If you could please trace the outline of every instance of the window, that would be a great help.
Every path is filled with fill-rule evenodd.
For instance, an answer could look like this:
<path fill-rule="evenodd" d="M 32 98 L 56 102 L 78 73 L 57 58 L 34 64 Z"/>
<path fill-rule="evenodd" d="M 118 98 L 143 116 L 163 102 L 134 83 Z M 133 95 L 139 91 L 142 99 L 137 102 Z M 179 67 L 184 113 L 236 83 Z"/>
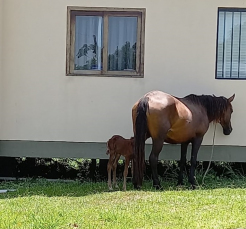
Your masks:
<path fill-rule="evenodd" d="M 96 8 L 74 7 L 68 7 L 67 42 L 67 56 L 66 71 L 67 75 L 87 75 L 110 76 L 119 76 L 142 77 L 144 73 L 144 35 L 145 9 Z"/>
<path fill-rule="evenodd" d="M 246 9 L 242 9 L 236 8 L 233 9 L 229 8 L 218 8 L 218 17 L 217 40 L 217 54 L 216 77 L 218 79 L 246 79 Z"/>

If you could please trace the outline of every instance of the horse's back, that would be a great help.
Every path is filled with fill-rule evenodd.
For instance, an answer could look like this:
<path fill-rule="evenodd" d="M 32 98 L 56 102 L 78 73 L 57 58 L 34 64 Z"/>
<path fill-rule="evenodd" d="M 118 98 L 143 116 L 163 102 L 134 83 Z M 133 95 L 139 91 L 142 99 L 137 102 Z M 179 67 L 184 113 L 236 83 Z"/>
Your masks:
<path fill-rule="evenodd" d="M 141 99 L 145 98 L 146 96 L 148 99 L 148 105 L 149 113 L 159 110 L 159 111 L 169 107 L 170 109 L 170 106 L 174 106 L 177 101 L 177 99 L 171 95 L 163 92 L 161 91 L 151 91 L 144 95 L 144 97 L 137 101 L 134 105 L 132 109 L 132 111 L 133 119 L 135 115 L 136 116 L 138 105 Z"/>
<path fill-rule="evenodd" d="M 175 102 L 175 97 L 171 95 L 161 91 L 152 91 L 150 92 L 146 93 L 144 97 L 148 97 L 150 102 L 150 106 L 151 104 L 153 105 L 154 103 L 158 103 L 159 105 L 168 106 Z"/>

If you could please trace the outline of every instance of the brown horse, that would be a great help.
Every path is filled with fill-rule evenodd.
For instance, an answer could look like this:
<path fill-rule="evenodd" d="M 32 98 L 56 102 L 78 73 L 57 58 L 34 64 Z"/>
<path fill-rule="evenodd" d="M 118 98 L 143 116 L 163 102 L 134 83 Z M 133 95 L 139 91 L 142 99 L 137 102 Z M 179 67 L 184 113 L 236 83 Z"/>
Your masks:
<path fill-rule="evenodd" d="M 174 144 L 181 143 L 181 150 L 180 171 L 178 179 L 178 183 L 179 185 L 183 184 L 183 171 L 186 161 L 187 148 L 190 142 L 192 144 L 191 157 L 191 167 L 189 177 L 189 181 L 194 189 L 195 187 L 195 169 L 197 158 L 197 154 L 203 139 L 203 138 L 209 127 L 210 122 L 217 122 L 221 124 L 224 135 L 228 135 L 232 132 L 231 119 L 231 114 L 233 111 L 231 103 L 235 96 L 235 94 L 228 99 L 224 97 L 217 97 L 209 95 L 203 95 L 199 96 L 192 94 L 182 98 L 175 97 L 160 91 L 153 91 L 148 93 L 135 104 L 132 109 L 132 113 L 133 127 L 135 142 L 133 165 L 133 183 L 135 188 L 139 189 L 142 185 L 144 165 L 144 160 L 145 156 L 144 149 L 146 139 L 152 137 L 152 149 L 149 158 L 152 171 L 153 186 L 158 189 L 161 188 L 157 172 L 157 163 L 159 154 L 162 149 L 164 142 Z"/>
<path fill-rule="evenodd" d="M 123 176 L 124 174 L 123 186 L 123 190 L 126 191 L 126 178 L 128 174 L 128 169 L 130 161 L 132 161 L 133 157 L 134 143 L 134 138 L 126 139 L 119 135 L 115 135 L 107 141 L 107 154 L 109 154 L 110 155 L 109 160 L 107 165 L 108 177 L 108 184 L 109 190 L 113 190 L 111 180 L 111 171 L 113 171 L 113 185 L 117 188 L 119 187 L 116 183 L 116 171 L 118 162 L 121 156 L 125 156 L 125 164 L 124 171 Z"/>

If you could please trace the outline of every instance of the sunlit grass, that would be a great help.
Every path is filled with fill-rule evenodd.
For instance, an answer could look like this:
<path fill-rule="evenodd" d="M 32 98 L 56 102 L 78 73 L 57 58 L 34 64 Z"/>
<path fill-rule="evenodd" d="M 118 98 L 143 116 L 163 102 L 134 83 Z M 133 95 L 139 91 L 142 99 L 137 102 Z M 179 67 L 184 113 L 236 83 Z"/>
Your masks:
<path fill-rule="evenodd" d="M 0 194 L 0 229 L 14 228 L 23 229 L 35 228 L 39 229 L 44 228 L 67 228 L 141 228 L 246 228 L 246 178 L 228 179 L 216 179 L 209 177 L 206 181 L 206 186 L 200 187 L 194 191 L 190 190 L 189 186 L 180 188 L 175 187 L 177 181 L 162 181 L 164 191 L 157 191 L 152 188 L 151 182 L 145 181 L 141 191 L 136 191 L 132 189 L 131 182 L 127 184 L 128 191 L 124 191 L 107 192 L 107 183 L 52 182 L 48 182 L 44 180 L 33 181 L 29 180 L 21 182 L 4 182 L 0 183 L 0 189 L 16 189 L 16 191 L 4 194 Z"/>

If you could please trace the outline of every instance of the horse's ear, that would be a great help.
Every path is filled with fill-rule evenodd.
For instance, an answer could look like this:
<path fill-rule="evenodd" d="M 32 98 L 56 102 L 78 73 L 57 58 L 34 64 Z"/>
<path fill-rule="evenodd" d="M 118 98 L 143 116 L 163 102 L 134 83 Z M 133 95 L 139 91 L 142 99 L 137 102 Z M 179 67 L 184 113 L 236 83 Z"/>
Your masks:
<path fill-rule="evenodd" d="M 229 99 L 228 97 L 228 101 L 231 102 L 234 100 L 235 96 L 235 94 L 233 94 Z"/>

